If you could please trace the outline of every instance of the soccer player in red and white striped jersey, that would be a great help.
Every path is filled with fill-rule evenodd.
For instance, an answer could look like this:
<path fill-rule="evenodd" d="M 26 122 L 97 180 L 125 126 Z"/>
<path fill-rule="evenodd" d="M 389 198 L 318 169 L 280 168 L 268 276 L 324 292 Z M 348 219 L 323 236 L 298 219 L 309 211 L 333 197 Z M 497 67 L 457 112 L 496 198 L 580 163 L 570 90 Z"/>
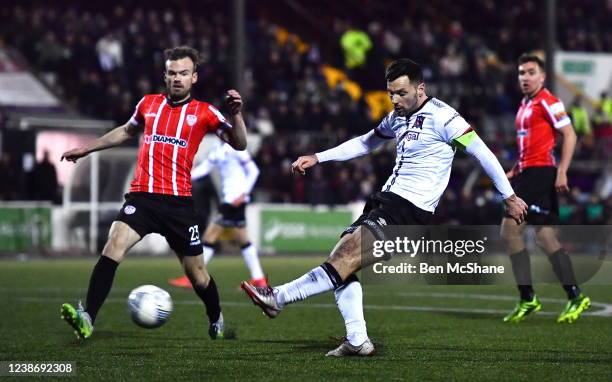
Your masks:
<path fill-rule="evenodd" d="M 74 162 L 92 152 L 114 147 L 143 132 L 144 136 L 139 149 L 137 166 L 126 201 L 110 230 L 108 240 L 91 276 L 85 308 L 76 309 L 70 304 L 62 304 L 62 316 L 76 331 L 80 338 L 88 338 L 91 334 L 97 313 L 110 291 L 116 268 L 129 249 L 149 233 L 156 232 L 164 236 L 179 258 L 186 274 L 193 285 L 196 293 L 204 302 L 209 320 L 209 335 L 214 339 L 224 337 L 224 323 L 215 282 L 208 273 L 202 258 L 202 244 L 200 238 L 200 218 L 195 212 L 191 195 L 191 170 L 195 154 L 205 134 L 215 133 L 237 150 L 244 150 L 246 146 L 246 128 L 241 114 L 242 102 L 240 94 L 234 90 L 228 90 L 226 98 L 226 106 L 230 115 L 229 121 L 212 105 L 191 98 L 191 89 L 198 79 L 197 69 L 199 53 L 195 49 L 184 46 L 166 50 L 165 75 L 166 93 L 145 95 L 137 105 L 134 113 L 129 121 L 83 147 L 77 148 L 63 154 L 62 159 Z"/>
<path fill-rule="evenodd" d="M 537 245 L 546 253 L 554 272 L 565 290 L 569 301 L 557 321 L 570 323 L 578 319 L 582 311 L 590 306 L 590 299 L 582 294 L 575 278 L 571 260 L 559 242 L 551 226 L 558 223 L 559 206 L 557 192 L 568 192 L 567 172 L 573 155 L 577 137 L 561 100 L 544 87 L 545 78 L 544 63 L 537 55 L 525 54 L 519 58 L 518 79 L 524 96 L 515 120 L 519 158 L 517 163 L 508 174 L 516 194 L 526 202 L 529 208 L 526 222 L 518 224 L 507 215 L 502 221 L 502 235 L 507 244 L 514 274 L 520 294 L 520 300 L 515 309 L 504 318 L 505 322 L 521 322 L 528 314 L 540 310 L 542 306 L 533 289 L 529 256 L 522 236 L 526 223 L 536 225 Z M 563 136 L 563 143 L 558 168 L 553 154 L 557 133 Z"/>

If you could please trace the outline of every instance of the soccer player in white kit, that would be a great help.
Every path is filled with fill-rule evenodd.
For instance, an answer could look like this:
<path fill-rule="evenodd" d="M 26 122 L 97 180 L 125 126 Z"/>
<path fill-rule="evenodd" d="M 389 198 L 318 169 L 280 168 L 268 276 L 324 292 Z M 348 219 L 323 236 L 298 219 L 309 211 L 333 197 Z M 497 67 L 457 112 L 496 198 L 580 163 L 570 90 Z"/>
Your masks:
<path fill-rule="evenodd" d="M 369 356 L 375 354 L 375 347 L 368 337 L 363 313 L 362 288 L 354 273 L 380 259 L 362 258 L 362 237 L 367 244 L 384 238 L 383 228 L 387 225 L 428 225 L 441 196 L 448 184 L 453 158 L 457 147 L 465 151 L 478 161 L 504 200 L 507 214 L 518 222 L 523 222 L 527 212 L 527 205 L 515 195 L 503 169 L 494 155 L 460 115 L 452 107 L 437 99 L 426 96 L 421 67 L 409 59 L 400 59 L 391 63 L 386 70 L 387 89 L 394 108 L 375 129 L 329 150 L 298 158 L 292 165 L 293 170 L 301 173 L 320 162 L 348 160 L 368 153 L 391 139 L 395 139 L 397 150 L 396 164 L 391 175 L 381 190 L 369 198 L 362 214 L 343 234 L 326 262 L 293 281 L 276 287 L 258 288 L 243 281 L 242 288 L 259 307 L 272 319 L 287 305 L 330 290 L 334 290 L 336 302 L 344 319 L 347 332 L 346 340 L 337 348 L 327 353 L 326 356 Z"/>
<path fill-rule="evenodd" d="M 222 203 L 219 208 L 219 215 L 206 229 L 203 239 L 203 253 L 205 265 L 209 262 L 214 254 L 214 244 L 225 228 L 231 229 L 235 239 L 240 246 L 243 257 L 251 275 L 250 283 L 258 287 L 267 287 L 267 281 L 259 260 L 257 248 L 250 242 L 246 228 L 245 208 L 250 199 L 250 194 L 256 182 L 260 172 L 257 166 L 247 151 L 237 151 L 224 142 L 219 141 L 218 145 L 212 150 L 208 157 L 193 169 L 191 175 L 193 181 L 208 175 L 214 169 L 218 169 L 221 179 Z M 185 276 L 175 279 L 169 280 L 170 284 L 181 287 L 191 287 L 190 281 Z"/>

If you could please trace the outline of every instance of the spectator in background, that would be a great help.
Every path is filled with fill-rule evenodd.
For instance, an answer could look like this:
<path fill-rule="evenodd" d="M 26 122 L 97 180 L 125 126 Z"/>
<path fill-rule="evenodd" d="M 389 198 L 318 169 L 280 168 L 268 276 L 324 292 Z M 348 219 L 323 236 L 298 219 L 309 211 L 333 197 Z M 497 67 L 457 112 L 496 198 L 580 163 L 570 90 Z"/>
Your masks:
<path fill-rule="evenodd" d="M 605 116 L 607 116 L 608 122 L 612 122 L 612 97 L 610 97 L 606 91 L 605 91 L 601 93 L 600 98 L 600 103 L 601 109 Z"/>
<path fill-rule="evenodd" d="M 569 111 L 569 115 L 572 121 L 572 124 L 578 137 L 575 154 L 576 158 L 589 158 L 592 154 L 594 144 L 593 137 L 589 115 L 587 110 L 583 105 L 583 98 L 582 94 L 578 94 L 573 101 Z"/>
<path fill-rule="evenodd" d="M 591 130 L 590 122 L 588 113 L 586 109 L 582 103 L 583 98 L 581 94 L 578 94 L 575 98 L 570 108 L 570 116 L 574 129 L 578 136 L 591 135 L 592 131 Z"/>
<path fill-rule="evenodd" d="M 115 33 L 109 33 L 98 41 L 96 45 L 96 49 L 100 66 L 105 72 L 111 72 L 123 65 L 123 56 L 122 43 L 117 37 Z"/>
<path fill-rule="evenodd" d="M 368 51 L 373 48 L 373 43 L 367 33 L 361 30 L 349 26 L 345 32 L 340 36 L 340 44 L 343 50 L 345 59 L 345 67 L 350 70 L 358 68 L 366 64 Z"/>
<path fill-rule="evenodd" d="M 0 158 L 0 200 L 19 200 L 23 194 L 22 192 L 23 178 L 22 166 L 18 165 L 12 156 L 9 152 L 3 152 Z"/>
<path fill-rule="evenodd" d="M 58 194 L 58 184 L 55 166 L 49 161 L 49 152 L 45 150 L 41 161 L 37 162 L 33 169 L 28 175 L 28 193 L 31 200 L 36 200 L 56 202 Z"/>

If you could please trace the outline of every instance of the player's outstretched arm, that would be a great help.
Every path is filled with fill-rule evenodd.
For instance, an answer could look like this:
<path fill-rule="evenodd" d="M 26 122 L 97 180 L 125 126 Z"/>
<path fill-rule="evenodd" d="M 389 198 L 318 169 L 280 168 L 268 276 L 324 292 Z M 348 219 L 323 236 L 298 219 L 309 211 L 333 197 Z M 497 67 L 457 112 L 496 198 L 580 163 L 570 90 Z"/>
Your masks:
<path fill-rule="evenodd" d="M 235 90 L 228 90 L 227 95 L 225 100 L 226 108 L 230 114 L 229 118 L 233 128 L 227 130 L 226 136 L 227 138 L 227 142 L 236 150 L 240 151 L 245 150 L 247 146 L 246 133 L 246 126 L 241 113 L 243 102 L 240 94 Z"/>
<path fill-rule="evenodd" d="M 305 170 L 321 162 L 332 161 L 343 161 L 352 159 L 366 154 L 372 151 L 387 141 L 376 135 L 373 130 L 365 134 L 352 139 L 341 144 L 331 149 L 311 155 L 299 157 L 292 165 L 292 172 L 298 172 L 305 175 Z"/>
<path fill-rule="evenodd" d="M 457 146 L 476 159 L 492 181 L 495 187 L 502 197 L 506 206 L 507 213 L 511 217 L 519 224 L 523 222 L 527 214 L 527 205 L 523 200 L 515 195 L 507 176 L 498 160 L 486 145 L 474 131 L 471 130 L 459 137 L 452 140 Z"/>
<path fill-rule="evenodd" d="M 366 154 L 372 151 L 387 141 L 377 136 L 373 130 L 365 134 L 352 139 L 341 144 L 333 148 L 316 154 L 299 157 L 292 165 L 292 173 L 297 172 L 304 175 L 306 169 L 312 167 L 318 163 L 329 161 L 343 161 L 352 159 Z"/>
<path fill-rule="evenodd" d="M 139 131 L 139 127 L 129 122 L 125 124 L 117 127 L 86 145 L 81 147 L 70 150 L 62 154 L 61 160 L 65 160 L 75 162 L 80 158 L 86 156 L 92 152 L 98 151 L 117 146 L 136 135 Z"/>

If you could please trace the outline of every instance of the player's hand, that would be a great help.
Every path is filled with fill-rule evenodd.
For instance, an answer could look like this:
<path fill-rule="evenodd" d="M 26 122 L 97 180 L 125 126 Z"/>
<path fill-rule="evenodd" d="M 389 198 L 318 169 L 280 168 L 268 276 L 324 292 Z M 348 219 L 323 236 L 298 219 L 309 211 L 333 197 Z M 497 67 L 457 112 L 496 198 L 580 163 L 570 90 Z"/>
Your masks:
<path fill-rule="evenodd" d="M 516 176 L 516 174 L 513 168 L 512 170 L 511 170 L 507 172 L 506 173 L 507 178 L 510 180 Z"/>
<path fill-rule="evenodd" d="M 247 194 L 243 193 L 242 194 L 231 202 L 231 204 L 233 207 L 237 207 L 244 203 L 246 199 L 246 195 Z"/>
<path fill-rule="evenodd" d="M 558 193 L 565 193 L 569 191 L 567 175 L 565 171 L 558 171 L 557 173 L 557 177 L 555 183 L 555 189 L 556 189 Z"/>
<path fill-rule="evenodd" d="M 297 172 L 303 175 L 305 174 L 305 170 L 317 164 L 318 162 L 316 155 L 309 155 L 307 156 L 302 156 L 297 159 L 292 165 L 292 173 L 296 173 Z"/>
<path fill-rule="evenodd" d="M 525 220 L 528 211 L 528 207 L 526 203 L 520 198 L 515 195 L 513 195 L 508 198 L 504 200 L 506 207 L 506 211 L 509 216 L 515 220 L 518 225 L 522 224 Z"/>
<path fill-rule="evenodd" d="M 243 104 L 241 96 L 236 90 L 232 89 L 228 90 L 225 98 L 225 105 L 230 114 L 234 115 L 240 113 Z"/>
<path fill-rule="evenodd" d="M 89 154 L 88 150 L 82 147 L 78 148 L 76 148 L 63 153 L 60 161 L 64 160 L 70 161 L 76 163 L 76 161 L 80 158 L 85 156 Z"/>

